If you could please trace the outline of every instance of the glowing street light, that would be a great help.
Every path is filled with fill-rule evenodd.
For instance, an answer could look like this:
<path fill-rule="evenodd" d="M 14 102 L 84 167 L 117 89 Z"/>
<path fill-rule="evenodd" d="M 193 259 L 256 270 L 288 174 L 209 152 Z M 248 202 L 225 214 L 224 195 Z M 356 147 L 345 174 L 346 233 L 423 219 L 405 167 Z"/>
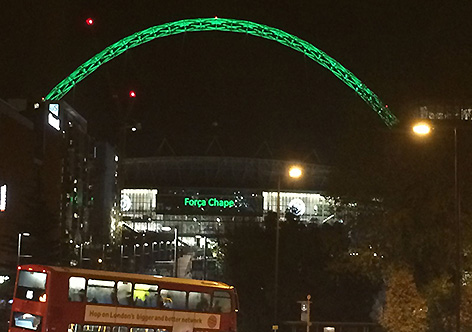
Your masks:
<path fill-rule="evenodd" d="M 298 166 L 292 166 L 289 170 L 289 176 L 292 178 L 299 178 L 301 177 L 303 172 L 302 170 L 303 169 Z"/>
<path fill-rule="evenodd" d="M 427 135 L 431 133 L 432 128 L 430 124 L 426 122 L 418 122 L 420 123 L 416 123 L 412 128 L 413 132 L 418 135 Z"/>

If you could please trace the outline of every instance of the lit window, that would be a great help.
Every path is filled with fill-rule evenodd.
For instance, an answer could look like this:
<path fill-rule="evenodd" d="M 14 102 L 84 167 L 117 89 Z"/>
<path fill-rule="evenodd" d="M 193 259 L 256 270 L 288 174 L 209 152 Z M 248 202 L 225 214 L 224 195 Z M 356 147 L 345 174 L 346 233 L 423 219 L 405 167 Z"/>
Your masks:
<path fill-rule="evenodd" d="M 91 303 L 106 304 L 113 304 L 113 298 L 115 282 L 107 280 L 97 280 L 89 279 L 86 292 L 87 302 Z"/>
<path fill-rule="evenodd" d="M 48 124 L 55 129 L 59 131 L 60 129 L 60 123 L 59 108 L 59 104 L 49 104 L 48 111 L 49 109 L 48 120 Z"/>
<path fill-rule="evenodd" d="M 7 185 L 5 184 L 1 186 L 0 187 L 0 212 L 4 212 L 6 210 L 7 192 Z"/>

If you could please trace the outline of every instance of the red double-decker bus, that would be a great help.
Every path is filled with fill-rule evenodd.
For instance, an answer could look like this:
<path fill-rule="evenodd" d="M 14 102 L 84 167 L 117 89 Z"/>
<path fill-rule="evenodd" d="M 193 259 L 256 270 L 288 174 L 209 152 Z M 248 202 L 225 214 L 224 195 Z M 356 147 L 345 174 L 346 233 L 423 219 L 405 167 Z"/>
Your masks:
<path fill-rule="evenodd" d="M 237 294 L 233 287 L 220 282 L 173 278 L 115 272 L 35 265 L 24 265 L 18 267 L 9 331 L 14 332 L 34 331 L 43 332 L 208 332 L 236 332 Z"/>

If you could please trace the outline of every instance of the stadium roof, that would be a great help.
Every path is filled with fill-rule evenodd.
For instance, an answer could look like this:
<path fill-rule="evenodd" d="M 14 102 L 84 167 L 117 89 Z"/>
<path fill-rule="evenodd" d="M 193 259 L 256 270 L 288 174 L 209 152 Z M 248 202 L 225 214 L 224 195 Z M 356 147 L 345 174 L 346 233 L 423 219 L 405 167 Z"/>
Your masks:
<path fill-rule="evenodd" d="M 125 188 L 162 188 L 166 187 L 199 188 L 229 188 L 240 189 L 277 190 L 279 176 L 282 190 L 309 191 L 324 191 L 330 167 L 316 164 L 266 159 L 226 157 L 189 157 L 167 156 L 165 157 L 137 158 L 124 160 L 125 182 Z M 303 167 L 304 173 L 303 178 L 297 181 L 288 181 L 283 175 L 293 163 Z"/>

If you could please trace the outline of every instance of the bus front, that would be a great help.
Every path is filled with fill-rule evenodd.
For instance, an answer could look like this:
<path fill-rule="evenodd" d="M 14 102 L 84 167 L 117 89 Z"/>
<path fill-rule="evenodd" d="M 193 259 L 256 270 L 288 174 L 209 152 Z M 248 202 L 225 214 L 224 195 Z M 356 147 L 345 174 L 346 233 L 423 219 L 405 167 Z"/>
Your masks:
<path fill-rule="evenodd" d="M 18 271 L 16 279 L 10 322 L 9 332 L 41 331 L 45 331 L 45 321 L 47 310 L 47 297 L 48 273 L 45 267 L 37 265 L 28 265 L 24 266 L 18 266 Z"/>

